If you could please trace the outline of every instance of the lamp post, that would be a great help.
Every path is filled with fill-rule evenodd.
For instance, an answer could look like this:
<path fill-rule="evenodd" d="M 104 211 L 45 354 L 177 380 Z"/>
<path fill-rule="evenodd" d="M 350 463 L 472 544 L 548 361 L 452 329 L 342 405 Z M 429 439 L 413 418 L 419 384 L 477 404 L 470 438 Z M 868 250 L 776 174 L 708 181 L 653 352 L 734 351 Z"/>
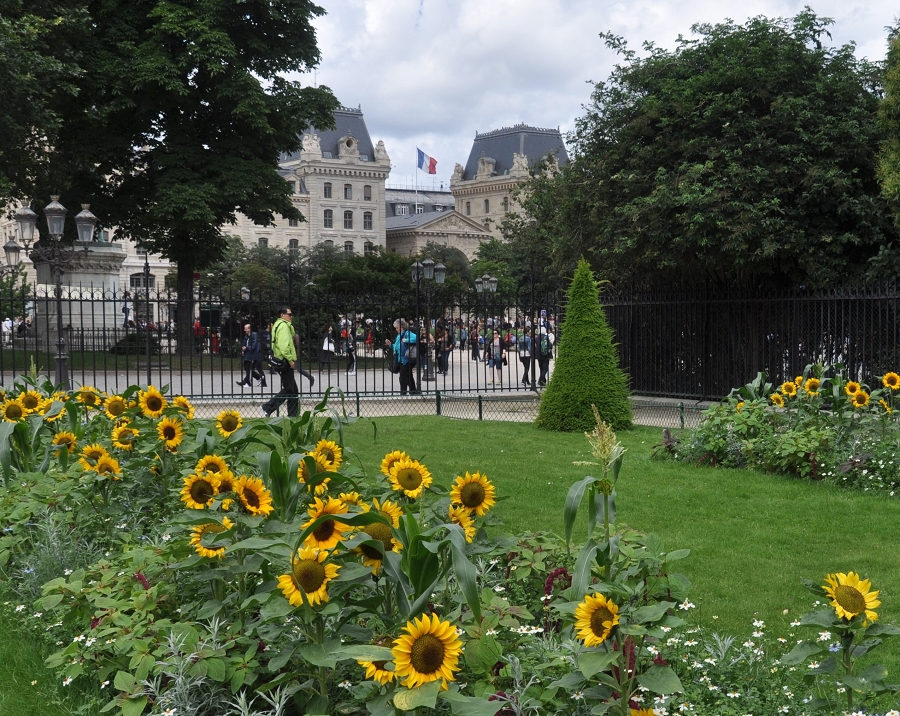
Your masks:
<path fill-rule="evenodd" d="M 57 353 L 55 359 L 55 382 L 57 387 L 63 390 L 69 390 L 68 360 L 63 322 L 62 291 L 62 278 L 63 268 L 72 264 L 80 252 L 85 257 L 89 251 L 89 244 L 93 239 L 97 219 L 89 210 L 89 204 L 82 204 L 82 210 L 75 218 L 79 243 L 84 244 L 82 249 L 63 246 L 62 241 L 67 210 L 58 200 L 59 195 L 52 195 L 50 203 L 44 209 L 50 240 L 49 245 L 32 244 L 38 216 L 29 207 L 21 207 L 15 214 L 18 230 L 26 252 L 30 254 L 33 262 L 35 258 L 48 264 L 55 274 L 55 291 L 57 322 Z"/>
<path fill-rule="evenodd" d="M 485 352 L 487 349 L 488 342 L 493 338 L 487 334 L 488 312 L 488 295 L 492 296 L 497 291 L 498 283 L 498 278 L 485 274 L 481 277 L 476 278 L 474 282 L 477 294 L 484 296 L 484 325 L 482 328 L 482 334 L 485 338 Z"/>
<path fill-rule="evenodd" d="M 421 371 L 421 363 L 423 355 L 423 350 L 427 351 L 430 347 L 426 336 L 423 349 L 421 324 L 419 320 L 419 305 L 420 287 L 422 280 L 430 282 L 434 281 L 439 284 L 443 284 L 446 277 L 446 267 L 440 263 L 436 265 L 433 259 L 427 257 L 421 264 L 418 260 L 412 264 L 412 279 L 415 285 L 416 293 L 416 314 L 415 323 L 417 330 L 417 340 L 419 356 L 417 363 L 417 386 L 420 391 L 423 377 Z M 430 289 L 426 288 L 426 310 L 428 314 L 425 329 L 429 330 L 430 318 Z M 428 381 L 434 380 L 433 367 L 432 361 L 429 359 L 428 367 L 424 379 Z"/>

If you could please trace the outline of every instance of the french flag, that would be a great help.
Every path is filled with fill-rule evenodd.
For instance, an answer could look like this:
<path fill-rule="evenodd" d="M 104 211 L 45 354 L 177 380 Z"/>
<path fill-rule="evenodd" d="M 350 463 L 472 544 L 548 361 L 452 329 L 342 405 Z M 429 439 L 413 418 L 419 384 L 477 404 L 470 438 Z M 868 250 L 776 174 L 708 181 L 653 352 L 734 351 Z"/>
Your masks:
<path fill-rule="evenodd" d="M 417 148 L 417 167 L 428 174 L 436 174 L 436 170 L 437 160 L 424 153 L 424 152 Z"/>

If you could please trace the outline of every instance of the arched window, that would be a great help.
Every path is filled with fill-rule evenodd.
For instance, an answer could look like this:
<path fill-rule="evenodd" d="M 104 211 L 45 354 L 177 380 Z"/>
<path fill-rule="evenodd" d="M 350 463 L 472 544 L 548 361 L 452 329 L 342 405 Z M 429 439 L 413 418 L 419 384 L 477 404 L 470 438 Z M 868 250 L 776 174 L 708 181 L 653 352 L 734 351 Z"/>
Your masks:
<path fill-rule="evenodd" d="M 373 230 L 373 216 L 372 212 L 364 212 L 363 217 L 363 230 Z"/>
<path fill-rule="evenodd" d="M 353 212 L 348 210 L 344 212 L 344 229 L 353 229 Z"/>
<path fill-rule="evenodd" d="M 372 242 L 365 242 L 364 245 L 364 254 L 368 256 L 372 254 L 373 252 L 374 246 Z"/>
<path fill-rule="evenodd" d="M 347 253 L 352 254 L 354 251 L 354 243 L 351 241 L 346 241 L 344 244 L 344 252 Z"/>
<path fill-rule="evenodd" d="M 329 239 L 330 240 L 326 240 L 322 243 L 326 246 L 325 247 L 329 249 L 333 249 L 334 247 L 334 243 L 333 241 Z"/>
<path fill-rule="evenodd" d="M 288 248 L 292 250 L 298 249 L 299 247 L 299 241 L 296 239 L 290 239 Z"/>
<path fill-rule="evenodd" d="M 324 184 L 324 190 L 323 194 L 324 198 L 332 198 L 332 185 L 329 181 Z"/>
<path fill-rule="evenodd" d="M 344 200 L 351 200 L 353 192 L 352 191 L 352 184 L 344 184 Z"/>
<path fill-rule="evenodd" d="M 327 208 L 324 212 L 324 228 L 333 228 L 333 210 Z"/>
<path fill-rule="evenodd" d="M 258 240 L 258 246 L 262 248 L 268 247 L 268 238 L 266 237 L 259 237 Z"/>

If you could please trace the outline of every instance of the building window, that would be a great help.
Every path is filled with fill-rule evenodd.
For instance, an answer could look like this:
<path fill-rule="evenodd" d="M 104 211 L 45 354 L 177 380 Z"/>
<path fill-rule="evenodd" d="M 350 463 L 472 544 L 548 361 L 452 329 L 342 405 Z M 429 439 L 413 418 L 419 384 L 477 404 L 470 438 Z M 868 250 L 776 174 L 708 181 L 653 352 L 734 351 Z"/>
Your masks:
<path fill-rule="evenodd" d="M 288 226 L 294 228 L 298 227 L 298 220 L 293 218 L 292 218 L 288 220 Z"/>
<path fill-rule="evenodd" d="M 329 181 L 324 184 L 324 192 L 323 194 L 324 198 L 332 198 L 332 185 Z"/>
<path fill-rule="evenodd" d="M 443 212 L 445 207 L 441 205 L 434 205 L 434 211 L 439 212 Z"/>
<path fill-rule="evenodd" d="M 344 252 L 350 254 L 354 253 L 354 243 L 351 241 L 346 241 L 344 244 Z"/>
<path fill-rule="evenodd" d="M 324 212 L 324 228 L 333 228 L 333 210 L 327 208 Z"/>
<path fill-rule="evenodd" d="M 401 216 L 405 216 L 409 214 L 409 209 L 408 205 L 404 204 L 395 205 L 395 211 L 396 215 Z"/>
<path fill-rule="evenodd" d="M 353 229 L 353 211 L 344 211 L 344 229 Z"/>
<path fill-rule="evenodd" d="M 372 242 L 365 242 L 364 245 L 364 253 L 367 257 L 373 253 L 374 246 Z"/>
<path fill-rule="evenodd" d="M 149 279 L 149 283 L 145 286 L 145 278 L 143 273 L 130 274 L 130 288 L 134 290 L 141 290 L 148 287 L 153 291 L 155 288 L 155 276 L 150 273 Z"/>
<path fill-rule="evenodd" d="M 467 201 L 465 204 L 465 212 L 466 216 L 471 215 L 471 203 Z"/>
<path fill-rule="evenodd" d="M 288 248 L 292 250 L 298 249 L 299 247 L 299 241 L 296 239 L 290 239 Z"/>
<path fill-rule="evenodd" d="M 296 185 L 295 181 L 290 180 L 287 182 L 289 186 L 291 194 L 295 194 L 296 192 Z"/>
<path fill-rule="evenodd" d="M 424 213 L 424 206 L 420 204 L 416 204 L 415 211 L 416 214 L 420 214 Z"/>
<path fill-rule="evenodd" d="M 364 197 L 363 197 L 365 201 L 372 201 L 372 187 L 369 185 L 365 185 L 364 188 Z"/>
<path fill-rule="evenodd" d="M 352 200 L 352 184 L 344 184 L 344 200 Z"/>
<path fill-rule="evenodd" d="M 363 230 L 373 230 L 373 216 L 372 212 L 364 212 L 363 217 Z"/>
<path fill-rule="evenodd" d="M 489 212 L 490 214 L 490 200 L 485 198 L 484 203 L 484 213 L 488 214 Z"/>
<path fill-rule="evenodd" d="M 258 242 L 258 246 L 262 248 L 267 247 L 268 247 L 268 238 L 266 237 L 259 237 Z"/>
<path fill-rule="evenodd" d="M 329 239 L 330 240 L 325 240 L 323 243 L 326 248 L 329 249 L 333 249 L 334 245 L 333 241 Z"/>
<path fill-rule="evenodd" d="M 148 252 L 145 248 L 137 247 L 136 250 L 136 254 L 139 256 L 146 256 Z"/>
<path fill-rule="evenodd" d="M 508 197 L 504 197 L 502 202 L 503 208 L 503 209 L 506 213 L 509 209 L 509 201 Z"/>

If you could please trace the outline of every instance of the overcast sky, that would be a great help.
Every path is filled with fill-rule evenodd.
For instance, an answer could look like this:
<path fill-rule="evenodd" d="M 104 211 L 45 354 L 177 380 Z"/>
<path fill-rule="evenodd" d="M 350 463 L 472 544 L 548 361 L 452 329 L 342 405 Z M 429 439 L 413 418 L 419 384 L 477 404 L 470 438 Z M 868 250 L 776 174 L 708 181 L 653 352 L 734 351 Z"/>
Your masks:
<path fill-rule="evenodd" d="M 384 140 L 393 166 L 388 185 L 413 184 L 417 147 L 438 160 L 436 177 L 419 173 L 420 184 L 448 187 L 455 162 L 465 164 L 475 134 L 521 122 L 539 127 L 559 127 L 563 133 L 572 129 L 591 93 L 590 81 L 605 80 L 617 58 L 597 36 L 605 30 L 624 37 L 635 51 L 645 39 L 671 49 L 679 34 L 688 35 L 694 23 L 716 23 L 728 18 L 740 23 L 753 16 L 793 17 L 806 3 L 787 0 L 747 0 L 743 2 L 652 0 L 326 0 L 318 0 L 328 13 L 315 21 L 322 61 L 314 77 L 303 78 L 329 86 L 344 105 L 362 108 L 372 141 Z M 885 29 L 900 13 L 897 3 L 884 0 L 824 0 L 810 4 L 818 15 L 835 19 L 831 29 L 833 46 L 855 41 L 858 56 L 881 61 L 886 53 Z"/>

